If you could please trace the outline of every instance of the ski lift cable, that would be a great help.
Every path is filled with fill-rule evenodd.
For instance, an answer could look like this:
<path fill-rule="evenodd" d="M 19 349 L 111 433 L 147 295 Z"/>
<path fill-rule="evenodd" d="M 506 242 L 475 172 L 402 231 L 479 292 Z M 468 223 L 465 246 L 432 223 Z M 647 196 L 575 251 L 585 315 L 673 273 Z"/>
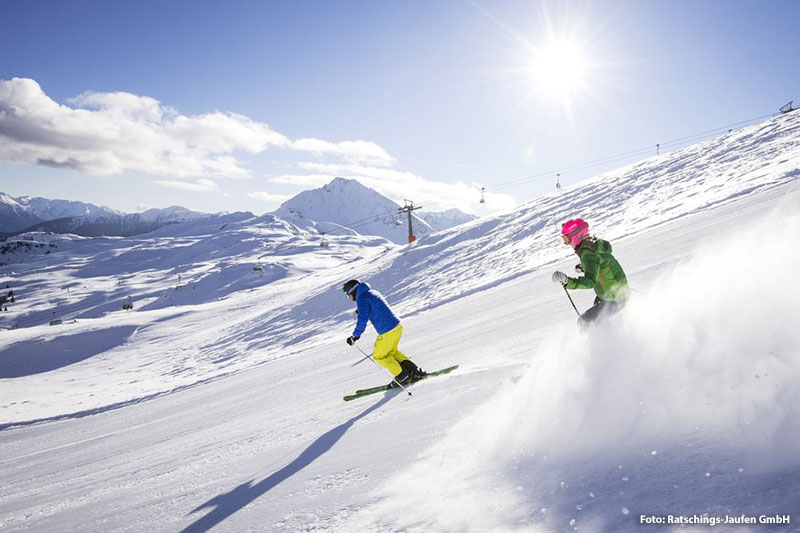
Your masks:
<path fill-rule="evenodd" d="M 334 229 L 325 232 L 329 235 L 346 235 L 346 229 L 355 229 L 366 225 L 374 221 L 375 217 L 379 217 L 384 215 L 388 215 L 396 212 L 396 210 L 389 210 L 371 215 L 362 219 L 358 219 L 354 221 L 345 223 L 340 223 L 339 225 L 343 226 L 343 229 Z"/>
<path fill-rule="evenodd" d="M 387 215 L 393 213 L 393 211 L 385 211 L 387 212 L 378 213 L 371 216 L 367 218 L 361 219 L 351 222 L 338 223 L 341 227 L 349 229 L 359 227 L 366 225 L 373 221 L 376 216 Z M 326 233 L 330 234 L 343 234 L 344 229 L 334 229 Z"/>
<path fill-rule="evenodd" d="M 647 147 L 609 156 L 564 168 L 559 170 L 553 170 L 534 174 L 530 176 L 514 180 L 496 185 L 490 188 L 486 187 L 485 189 L 497 190 L 518 185 L 529 182 L 545 179 L 551 179 L 553 174 L 557 172 L 562 174 L 590 168 L 603 164 L 608 163 L 638 155 L 643 155 L 652 152 L 652 146 Z M 769 114 L 709 130 L 658 144 L 663 148 L 668 148 L 693 140 L 699 140 L 710 135 L 720 133 L 733 128 L 755 123 L 776 115 L 773 113 Z"/>

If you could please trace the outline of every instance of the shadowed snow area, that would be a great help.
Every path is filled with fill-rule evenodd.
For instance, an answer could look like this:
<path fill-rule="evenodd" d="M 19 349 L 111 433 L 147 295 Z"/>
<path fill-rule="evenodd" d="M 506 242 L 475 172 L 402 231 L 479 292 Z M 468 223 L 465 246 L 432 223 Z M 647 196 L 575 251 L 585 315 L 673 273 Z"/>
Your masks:
<path fill-rule="evenodd" d="M 0 353 L 0 378 L 14 378 L 47 372 L 75 363 L 112 349 L 126 342 L 135 331 L 136 327 L 130 326 L 120 327 L 94 331 L 87 331 L 71 335 L 54 336 L 47 338 L 25 341 L 13 344 Z"/>
<path fill-rule="evenodd" d="M 640 516 L 751 516 L 792 514 L 792 524 L 769 529 L 792 531 L 800 519 L 800 346 L 798 292 L 794 280 L 800 267 L 800 114 L 794 112 L 670 154 L 658 156 L 521 205 L 513 211 L 432 234 L 409 246 L 357 234 L 329 236 L 330 247 L 321 247 L 319 235 L 272 216 L 178 224 L 132 238 L 89 239 L 31 234 L 24 238 L 46 242 L 48 251 L 31 246 L 0 271 L 0 286 L 13 285 L 16 301 L 0 319 L 0 529 L 74 532 L 179 531 L 699 531 L 709 526 L 642 525 Z M 341 396 L 388 381 L 388 375 L 343 342 L 355 325 L 354 305 L 342 296 L 341 283 L 353 277 L 371 282 L 403 318 L 402 350 L 428 371 L 458 364 L 456 372 L 414 384 L 412 397 L 394 391 L 344 403 Z M 587 332 L 578 331 L 575 313 L 561 288 L 549 281 L 553 269 L 572 274 L 578 258 L 558 239 L 562 221 L 585 217 L 592 233 L 610 240 L 634 292 L 624 311 Z M 765 524 L 720 526 L 715 531 L 763 531 Z M 581 311 L 592 304 L 593 291 L 572 292 Z M 369 352 L 376 335 L 370 326 L 357 346 Z M 130 295 L 134 311 L 121 310 Z"/>

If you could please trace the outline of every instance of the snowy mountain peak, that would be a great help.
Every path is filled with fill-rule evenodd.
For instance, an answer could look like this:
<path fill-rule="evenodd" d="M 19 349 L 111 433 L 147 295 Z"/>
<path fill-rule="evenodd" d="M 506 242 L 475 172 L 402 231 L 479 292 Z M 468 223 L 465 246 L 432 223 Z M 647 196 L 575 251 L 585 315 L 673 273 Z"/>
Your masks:
<path fill-rule="evenodd" d="M 399 212 L 399 206 L 395 202 L 356 180 L 336 177 L 329 183 L 318 189 L 303 191 L 280 206 L 274 213 L 278 217 L 286 219 L 302 227 L 311 227 L 321 232 L 340 234 L 351 231 L 364 235 L 375 235 L 384 237 L 398 244 L 408 243 L 408 216 Z M 412 214 L 413 234 L 418 238 L 467 222 L 475 218 L 456 209 L 452 209 L 442 213 L 417 211 Z"/>
<path fill-rule="evenodd" d="M 0 192 L 0 233 L 13 232 L 35 224 L 42 221 L 42 218 L 29 211 L 26 206 L 22 205 L 18 200 L 5 193 Z"/>
<path fill-rule="evenodd" d="M 329 191 L 343 190 L 346 191 L 350 188 L 359 189 L 364 190 L 368 188 L 355 179 L 349 179 L 340 177 L 336 177 L 329 183 L 322 187 L 324 190 Z"/>
<path fill-rule="evenodd" d="M 407 216 L 400 217 L 398 204 L 356 180 L 338 177 L 321 188 L 304 191 L 282 204 L 273 214 L 303 228 L 312 228 L 317 231 L 333 234 L 343 234 L 353 232 L 364 235 L 377 235 L 399 244 L 406 243 L 408 239 Z M 421 219 L 413 215 L 413 232 L 418 237 L 432 233 L 432 228 Z"/>
<path fill-rule="evenodd" d="M 22 206 L 13 198 L 7 194 L 0 192 L 0 204 L 4 204 L 12 208 L 21 208 Z"/>
<path fill-rule="evenodd" d="M 171 206 L 166 208 L 160 209 L 155 208 L 144 211 L 141 215 L 142 219 L 146 221 L 182 221 L 195 220 L 209 216 L 208 214 L 195 211 L 179 206 Z"/>
<path fill-rule="evenodd" d="M 52 220 L 71 217 L 88 217 L 111 216 L 118 216 L 123 214 L 122 212 L 106 207 L 97 206 L 90 203 L 57 199 L 53 200 L 39 197 L 22 196 L 17 199 L 18 203 L 26 209 L 30 213 L 44 220 Z"/>
<path fill-rule="evenodd" d="M 467 214 L 456 208 L 452 208 L 443 212 L 421 212 L 419 216 L 426 222 L 436 231 L 441 231 L 473 220 L 477 218 L 475 215 Z"/>

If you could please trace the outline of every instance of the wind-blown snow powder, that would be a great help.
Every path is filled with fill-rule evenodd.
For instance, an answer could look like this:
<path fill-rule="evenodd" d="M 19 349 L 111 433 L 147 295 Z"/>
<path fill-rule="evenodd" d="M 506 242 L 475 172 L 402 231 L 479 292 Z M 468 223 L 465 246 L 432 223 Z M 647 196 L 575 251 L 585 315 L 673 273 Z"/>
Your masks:
<path fill-rule="evenodd" d="M 800 451 L 796 446 L 800 416 L 797 393 L 800 374 L 800 313 L 791 287 L 774 283 L 774 279 L 791 279 L 800 262 L 797 250 L 786 246 L 785 236 L 800 232 L 800 218 L 795 217 L 765 224 L 720 243 L 708 243 L 693 259 L 681 264 L 644 294 L 636 294 L 618 320 L 609 321 L 606 326 L 592 329 L 586 337 L 562 330 L 560 339 L 554 340 L 526 378 L 514 403 L 519 407 L 537 405 L 537 416 L 525 424 L 520 433 L 528 448 L 566 458 L 646 441 L 655 434 L 672 433 L 677 437 L 725 435 L 725 441 L 779 465 L 800 460 Z M 510 418 L 520 420 L 519 412 Z"/>
<path fill-rule="evenodd" d="M 747 512 L 751 498 L 741 477 L 753 474 L 754 491 L 774 484 L 776 511 L 787 507 L 777 489 L 795 479 L 800 461 L 800 312 L 792 281 L 800 265 L 800 254 L 785 238 L 800 234 L 800 216 L 774 217 L 751 229 L 732 233 L 725 240 L 708 243 L 645 290 L 637 290 L 624 312 L 583 334 L 572 324 L 559 329 L 532 357 L 530 368 L 516 385 L 511 385 L 461 422 L 415 464 L 383 486 L 382 501 L 352 520 L 355 527 L 372 527 L 385 523 L 421 531 L 542 531 L 581 530 L 637 530 L 639 513 Z M 762 498 L 754 514 L 768 512 Z"/>

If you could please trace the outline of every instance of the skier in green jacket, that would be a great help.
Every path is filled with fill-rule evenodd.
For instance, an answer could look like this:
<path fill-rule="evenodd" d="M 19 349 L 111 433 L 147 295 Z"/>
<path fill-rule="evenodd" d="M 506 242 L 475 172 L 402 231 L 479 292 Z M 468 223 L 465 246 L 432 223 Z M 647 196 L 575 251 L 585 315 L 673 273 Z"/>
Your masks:
<path fill-rule="evenodd" d="M 589 235 L 587 223 L 583 219 L 568 220 L 562 227 L 562 237 L 565 244 L 571 245 L 580 259 L 580 264 L 575 267 L 583 275 L 575 279 L 558 270 L 552 274 L 553 281 L 560 284 L 569 290 L 580 289 L 594 289 L 596 296 L 593 306 L 580 316 L 579 324 L 586 325 L 594 321 L 604 314 L 614 314 L 622 309 L 630 296 L 630 291 L 624 271 L 612 254 L 612 248 L 609 242 Z"/>

